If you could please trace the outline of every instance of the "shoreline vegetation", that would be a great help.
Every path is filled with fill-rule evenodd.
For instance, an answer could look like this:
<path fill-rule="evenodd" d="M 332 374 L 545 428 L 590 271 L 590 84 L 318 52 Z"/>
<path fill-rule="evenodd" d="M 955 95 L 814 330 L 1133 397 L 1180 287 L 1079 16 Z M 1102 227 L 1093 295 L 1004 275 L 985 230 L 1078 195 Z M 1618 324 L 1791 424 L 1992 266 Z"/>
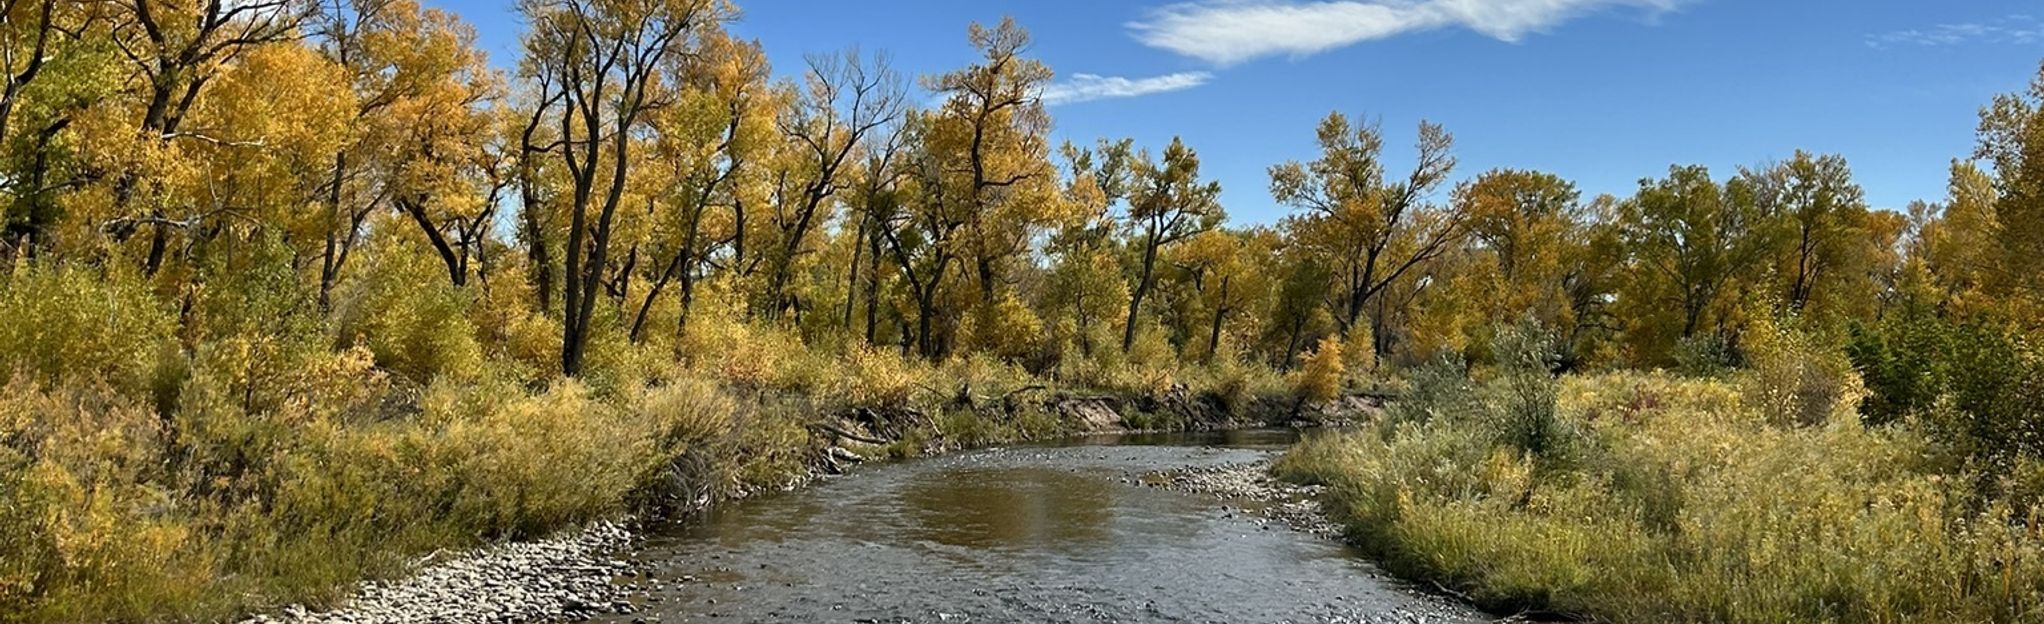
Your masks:
<path fill-rule="evenodd" d="M 1590 197 L 1563 176 L 1532 170 L 1459 171 L 1449 130 L 1421 120 L 1404 136 L 1340 111 L 1318 121 L 1305 159 L 1269 167 L 1269 196 L 1292 211 L 1273 223 L 1233 223 L 1186 141 L 1055 143 L 1044 92 L 1057 84 L 1013 19 L 965 28 L 970 63 L 910 81 L 878 54 L 820 54 L 778 79 L 761 46 L 724 29 L 739 11 L 729 0 L 521 0 L 521 58 L 492 65 L 460 16 L 405 0 L 22 0 L 0 26 L 0 395 L 0 622 L 217 621 L 295 603 L 324 604 L 429 552 L 527 540 L 627 513 L 668 514 L 791 483 L 852 457 L 901 457 L 1107 428 L 1169 430 L 1371 414 L 1355 433 L 1314 438 L 1279 462 L 1285 479 L 1326 486 L 1328 509 L 1391 569 L 1464 593 L 1486 606 L 1615 621 L 2044 621 L 2044 85 L 2044 77 L 1981 108 L 1977 150 L 1950 164 L 1948 196 L 1895 210 L 1869 206 L 1844 156 L 1809 152 L 1728 172 L 1644 162 L 1637 190 Z"/>
<path fill-rule="evenodd" d="M 1597 621 L 1822 622 L 2030 622 L 2044 618 L 2044 533 L 2039 524 L 2040 460 L 2032 454 L 1985 466 L 1956 455 L 1937 414 L 1906 424 L 1869 426 L 1859 411 L 1871 396 L 1841 352 L 1800 338 L 1795 329 L 1755 328 L 1774 335 L 1749 347 L 1750 368 L 1718 376 L 1629 371 L 1553 377 L 1543 345 L 1518 343 L 1522 359 L 1474 375 L 1446 362 L 1414 372 L 1410 396 L 1358 430 L 1308 439 L 1277 461 L 1273 474 L 1295 483 L 1326 486 L 1322 507 L 1344 526 L 1346 537 L 1395 574 L 1435 584 L 1494 612 Z"/>
<path fill-rule="evenodd" d="M 860 349 L 840 357 L 814 349 L 785 349 L 784 337 L 734 324 L 721 333 L 723 348 L 696 348 L 696 364 L 659 368 L 622 390 L 561 379 L 539 386 L 516 380 L 509 363 L 486 359 L 478 375 L 443 375 L 420 387 L 377 367 L 368 349 L 327 350 L 316 339 L 291 355 L 247 356 L 247 344 L 225 345 L 241 356 L 219 380 L 147 359 L 110 358 L 111 377 L 175 374 L 177 410 L 157 413 L 147 387 L 126 392 L 107 381 L 49 388 L 24 375 L 0 392 L 0 421 L 28 453 L 7 456 L 9 526 L 28 529 L 5 538 L 7 578 L 34 580 L 35 594 L 6 594 L 26 621 L 227 619 L 293 604 L 330 606 L 359 580 L 404 575 L 426 553 L 545 538 L 566 527 L 636 514 L 658 516 L 694 512 L 721 500 L 794 487 L 847 461 L 883 460 L 1099 431 L 1207 429 L 1268 423 L 1246 416 L 1256 406 L 1279 405 L 1276 421 L 1328 417 L 1320 409 L 1294 414 L 1284 381 L 1256 368 L 1209 369 L 1163 388 L 1089 385 L 1084 395 L 1053 389 L 1040 377 L 988 358 L 967 358 L 936 365 L 887 351 Z M 49 326 L 93 323 L 107 307 L 61 307 L 71 317 Z M 66 288 L 96 302 L 115 286 L 73 280 Z M 68 278 L 18 271 L 7 285 L 19 289 L 37 279 Z"/>

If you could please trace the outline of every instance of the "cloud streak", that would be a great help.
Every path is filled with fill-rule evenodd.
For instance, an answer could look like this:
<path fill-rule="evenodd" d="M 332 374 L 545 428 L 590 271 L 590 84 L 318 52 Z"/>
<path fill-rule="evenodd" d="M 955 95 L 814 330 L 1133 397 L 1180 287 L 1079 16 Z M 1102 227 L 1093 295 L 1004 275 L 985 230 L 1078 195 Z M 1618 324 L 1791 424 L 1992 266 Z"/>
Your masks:
<path fill-rule="evenodd" d="M 1939 47 L 1972 44 L 2030 44 L 2044 41 L 2044 23 L 2029 15 L 2011 15 L 1992 22 L 1976 22 L 1937 24 L 1926 28 L 1893 31 L 1867 36 L 1867 45 L 1876 49 L 1905 46 Z"/>
<path fill-rule="evenodd" d="M 1204 0 L 1163 6 L 1141 20 L 1126 25 L 1138 42 L 1219 65 L 1228 65 L 1263 57 L 1281 55 L 1301 57 L 1351 45 L 1415 32 L 1460 27 L 1503 41 L 1516 42 L 1528 34 L 1542 32 L 1571 19 L 1602 10 L 1628 7 L 1656 14 L 1676 9 L 1688 0 Z"/>
<path fill-rule="evenodd" d="M 1132 78 L 1081 73 L 1073 74 L 1070 79 L 1048 85 L 1042 90 L 1041 99 L 1047 105 L 1070 104 L 1105 99 L 1134 97 L 1189 89 L 1206 83 L 1214 76 L 1206 71 L 1183 72 L 1144 78 Z"/>

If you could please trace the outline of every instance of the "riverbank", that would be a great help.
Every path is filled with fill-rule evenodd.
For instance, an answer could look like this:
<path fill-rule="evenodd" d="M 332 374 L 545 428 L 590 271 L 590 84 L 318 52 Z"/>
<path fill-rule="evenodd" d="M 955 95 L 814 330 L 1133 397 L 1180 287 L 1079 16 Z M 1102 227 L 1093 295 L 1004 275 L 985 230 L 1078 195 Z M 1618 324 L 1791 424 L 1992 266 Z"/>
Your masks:
<path fill-rule="evenodd" d="M 1391 572 L 1463 594 L 1491 611 L 1612 621 L 2044 622 L 2044 542 L 2035 513 L 1952 486 L 1931 460 L 1938 452 L 1925 438 L 1903 429 L 1863 426 L 1854 412 L 1856 397 L 1849 391 L 1817 404 L 1822 417 L 1814 422 L 1786 418 L 1768 397 L 1814 395 L 1771 392 L 1765 378 L 1708 379 L 1633 372 L 1552 379 L 1540 370 L 1519 378 L 1508 372 L 1485 382 L 1422 383 L 1379 424 L 1305 441 L 1280 460 L 1278 474 L 1291 482 L 1323 486 L 1326 505 L 1351 539 Z"/>

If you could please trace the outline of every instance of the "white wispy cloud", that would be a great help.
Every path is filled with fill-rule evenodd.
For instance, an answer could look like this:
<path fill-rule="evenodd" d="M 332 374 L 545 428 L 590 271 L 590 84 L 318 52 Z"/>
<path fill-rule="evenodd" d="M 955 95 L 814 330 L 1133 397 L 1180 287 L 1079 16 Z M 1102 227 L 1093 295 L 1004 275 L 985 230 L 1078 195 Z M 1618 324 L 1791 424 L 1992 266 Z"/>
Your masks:
<path fill-rule="evenodd" d="M 1201 71 L 1176 73 L 1144 78 L 1132 78 L 1081 73 L 1073 74 L 1069 79 L 1044 86 L 1041 97 L 1046 105 L 1066 104 L 1104 99 L 1133 97 L 1193 88 L 1206 83 L 1212 78 L 1212 73 Z"/>
<path fill-rule="evenodd" d="M 2044 23 L 2029 15 L 2018 14 L 2004 17 L 1994 21 L 1938 24 L 1924 28 L 1893 31 L 1868 36 L 1866 42 L 1870 47 L 1881 48 L 1900 46 L 1949 46 L 1978 43 L 1989 44 L 2030 44 L 2044 41 Z"/>
<path fill-rule="evenodd" d="M 1588 13 L 1615 8 L 1634 8 L 1656 14 L 1675 9 L 1688 0 L 1202 0 L 1168 5 L 1155 10 L 1143 20 L 1126 24 L 1138 41 L 1150 46 L 1222 65 L 1273 55 L 1303 56 L 1360 43 L 1415 32 L 1459 26 L 1510 43 Z"/>

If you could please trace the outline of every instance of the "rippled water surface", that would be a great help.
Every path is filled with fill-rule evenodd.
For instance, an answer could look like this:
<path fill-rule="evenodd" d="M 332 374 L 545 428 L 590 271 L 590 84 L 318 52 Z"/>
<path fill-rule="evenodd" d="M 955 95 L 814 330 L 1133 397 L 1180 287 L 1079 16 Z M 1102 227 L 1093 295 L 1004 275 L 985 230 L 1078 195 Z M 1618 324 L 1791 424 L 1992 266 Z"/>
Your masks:
<path fill-rule="evenodd" d="M 655 576 L 672 584 L 637 600 L 640 612 L 616 620 L 655 617 L 670 622 L 1459 622 L 1481 620 L 1474 612 L 1400 587 L 1343 545 L 1279 527 L 1218 499 L 1143 486 L 1137 480 L 1150 471 L 1262 459 L 1292 441 L 1289 432 L 1233 432 L 1228 434 L 1091 438 L 1056 446 L 998 449 L 864 468 L 806 489 L 726 505 L 695 521 L 661 530 L 637 557 L 653 563 Z"/>

